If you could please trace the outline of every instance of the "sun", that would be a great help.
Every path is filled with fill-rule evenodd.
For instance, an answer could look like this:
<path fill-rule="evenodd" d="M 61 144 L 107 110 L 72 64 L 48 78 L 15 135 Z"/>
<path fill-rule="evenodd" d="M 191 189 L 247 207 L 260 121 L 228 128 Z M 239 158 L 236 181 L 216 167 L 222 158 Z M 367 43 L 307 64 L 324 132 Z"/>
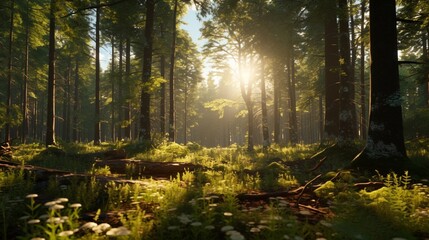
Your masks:
<path fill-rule="evenodd" d="M 241 83 L 244 84 L 244 87 L 247 88 L 249 84 L 253 83 L 255 77 L 256 71 L 256 69 L 255 65 L 248 61 L 241 61 L 240 63 L 235 59 L 229 59 L 228 62 L 228 66 L 231 71 L 233 78 L 236 82 L 239 87 Z"/>

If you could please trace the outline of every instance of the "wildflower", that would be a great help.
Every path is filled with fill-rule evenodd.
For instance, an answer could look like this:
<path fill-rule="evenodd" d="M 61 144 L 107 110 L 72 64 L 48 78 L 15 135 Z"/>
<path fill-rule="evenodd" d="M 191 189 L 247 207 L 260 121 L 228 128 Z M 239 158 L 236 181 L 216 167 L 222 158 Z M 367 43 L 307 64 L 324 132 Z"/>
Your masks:
<path fill-rule="evenodd" d="M 399 237 L 396 237 L 392 238 L 392 240 L 408 240 L 405 238 Z"/>
<path fill-rule="evenodd" d="M 227 225 L 228 226 L 223 226 L 221 229 L 222 232 L 225 232 L 233 230 L 235 228 L 233 226 Z"/>
<path fill-rule="evenodd" d="M 224 212 L 224 216 L 225 216 L 229 217 L 233 215 L 231 212 Z"/>
<path fill-rule="evenodd" d="M 92 229 L 98 225 L 97 223 L 93 222 L 89 222 L 85 223 L 85 224 L 81 226 L 81 229 L 85 230 L 89 230 Z"/>
<path fill-rule="evenodd" d="M 166 211 L 171 212 L 172 212 L 178 209 L 176 208 L 171 208 Z"/>
<path fill-rule="evenodd" d="M 30 218 L 30 216 L 23 216 L 18 219 L 20 220 L 26 220 Z"/>
<path fill-rule="evenodd" d="M 38 194 L 30 194 L 25 197 L 26 198 L 32 198 L 30 199 L 34 198 L 37 198 L 38 196 Z"/>
<path fill-rule="evenodd" d="M 295 240 L 305 240 L 303 238 L 299 236 L 295 236 L 294 239 Z"/>
<path fill-rule="evenodd" d="M 320 224 L 326 227 L 332 227 L 332 224 L 326 221 L 327 220 L 322 220 L 321 219 Z"/>
<path fill-rule="evenodd" d="M 229 235 L 231 240 L 243 240 L 245 239 L 243 235 L 239 232 L 234 230 L 230 231 L 229 231 L 225 234 Z"/>
<path fill-rule="evenodd" d="M 171 230 L 175 230 L 179 228 L 179 226 L 168 226 L 168 228 L 166 229 Z"/>
<path fill-rule="evenodd" d="M 203 224 L 200 222 L 193 222 L 189 225 L 196 227 L 200 226 Z"/>
<path fill-rule="evenodd" d="M 131 231 L 129 230 L 125 227 L 121 226 L 122 227 L 114 228 L 113 228 L 108 231 L 107 231 L 106 235 L 109 236 L 125 236 L 131 234 Z"/>
<path fill-rule="evenodd" d="M 101 223 L 101 224 L 96 226 L 92 228 L 93 231 L 97 233 L 101 233 L 106 231 L 110 229 L 112 227 L 107 223 Z"/>
<path fill-rule="evenodd" d="M 182 214 L 181 215 L 177 217 L 181 223 L 186 224 L 190 223 L 191 222 L 192 222 L 189 217 L 188 215 Z"/>
<path fill-rule="evenodd" d="M 75 204 L 71 204 L 70 207 L 73 208 L 79 208 L 83 206 L 79 203 L 73 203 Z"/>
<path fill-rule="evenodd" d="M 301 210 L 299 213 L 302 215 L 307 216 L 312 215 L 310 211 L 306 210 Z"/>
<path fill-rule="evenodd" d="M 52 210 L 59 210 L 64 208 L 64 206 L 59 204 L 57 204 L 50 206 L 49 209 Z"/>
<path fill-rule="evenodd" d="M 38 217 L 40 218 L 38 219 L 45 220 L 49 218 L 49 215 L 48 214 L 44 214 Z"/>
<path fill-rule="evenodd" d="M 66 237 L 70 236 L 74 234 L 74 232 L 70 230 L 66 230 L 68 231 L 63 231 L 58 234 L 58 236 L 62 237 Z"/>
<path fill-rule="evenodd" d="M 255 233 L 257 233 L 261 231 L 261 229 L 256 227 L 252 227 L 250 230 L 250 232 Z"/>
<path fill-rule="evenodd" d="M 52 217 L 54 218 L 50 218 L 46 220 L 47 223 L 51 223 L 56 224 L 62 223 L 65 221 L 58 217 Z"/>
<path fill-rule="evenodd" d="M 49 207 L 57 204 L 57 202 L 55 201 L 49 201 L 51 202 L 47 202 L 43 205 Z"/>
<path fill-rule="evenodd" d="M 59 198 L 55 200 L 58 204 L 59 203 L 68 202 L 69 201 L 68 198 Z"/>
<path fill-rule="evenodd" d="M 33 237 L 35 238 L 31 238 L 31 240 L 45 240 L 45 238 L 37 237 Z"/>
<path fill-rule="evenodd" d="M 66 221 L 67 220 L 70 218 L 67 216 L 62 216 L 61 219 L 62 220 Z"/>
<path fill-rule="evenodd" d="M 206 230 L 212 230 L 216 228 L 212 225 L 208 225 L 204 227 Z"/>
<path fill-rule="evenodd" d="M 32 219 L 26 222 L 29 224 L 35 224 L 40 223 L 40 220 L 38 219 Z"/>

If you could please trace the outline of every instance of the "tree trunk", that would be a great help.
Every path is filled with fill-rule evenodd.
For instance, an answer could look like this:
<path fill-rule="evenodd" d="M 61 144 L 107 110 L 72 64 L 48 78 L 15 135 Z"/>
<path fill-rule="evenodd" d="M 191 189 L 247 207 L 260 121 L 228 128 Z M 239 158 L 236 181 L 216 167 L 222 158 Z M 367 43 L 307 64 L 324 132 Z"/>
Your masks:
<path fill-rule="evenodd" d="M 117 135 L 120 141 L 123 139 L 123 128 L 122 130 L 123 122 L 123 111 L 122 111 L 124 99 L 123 94 L 124 83 L 123 78 L 123 39 L 124 38 L 120 37 L 118 51 L 119 51 L 118 76 L 118 101 L 117 99 L 118 107 L 118 118 L 119 123 L 117 131 Z"/>
<path fill-rule="evenodd" d="M 262 122 L 262 127 L 263 143 L 263 147 L 264 151 L 268 151 L 267 150 L 270 145 L 270 138 L 269 133 L 268 124 L 267 101 L 266 91 L 265 80 L 265 65 L 264 58 L 262 55 L 261 60 L 260 86 L 261 92 L 261 102 Z"/>
<path fill-rule="evenodd" d="M 46 148 L 50 145 L 56 145 L 55 138 L 55 81 L 56 83 L 55 76 L 55 43 L 56 43 L 55 39 L 56 21 L 55 17 L 56 7 L 56 0 L 51 0 L 50 5 L 49 43 L 49 59 L 48 82 L 47 116 L 46 143 Z"/>
<path fill-rule="evenodd" d="M 24 63 L 23 84 L 23 93 L 22 112 L 23 116 L 22 129 L 22 136 L 21 134 L 22 142 L 25 144 L 27 141 L 29 129 L 28 107 L 28 85 L 29 63 L 29 10 L 30 12 L 28 0 L 26 4 L 25 26 L 25 50 Z"/>
<path fill-rule="evenodd" d="M 274 94 L 273 98 L 274 104 L 273 102 L 274 122 L 274 143 L 279 144 L 280 142 L 280 138 L 281 134 L 280 129 L 280 101 L 281 97 L 280 84 L 280 75 L 275 73 L 274 78 Z M 278 72 L 278 68 L 272 70 L 275 72 Z"/>
<path fill-rule="evenodd" d="M 295 77 L 295 72 L 293 46 L 290 46 L 289 56 L 287 58 L 287 67 L 288 71 L 287 78 L 287 83 L 289 98 L 289 105 L 290 109 L 289 116 L 289 126 L 290 142 L 293 146 L 297 144 L 298 142 L 298 134 L 296 107 L 296 100 Z"/>
<path fill-rule="evenodd" d="M 94 136 L 94 145 L 100 145 L 101 143 L 101 133 L 100 110 L 100 14 L 101 8 L 97 6 L 96 13 L 96 22 L 95 31 L 96 35 L 95 44 L 95 49 L 96 53 L 95 60 L 95 111 Z M 97 5 L 99 5 L 101 1 L 97 0 Z"/>
<path fill-rule="evenodd" d="M 324 136 L 326 140 L 330 141 L 334 140 L 338 137 L 339 121 L 339 77 L 338 70 L 339 66 L 338 41 L 338 37 L 336 11 L 336 6 L 335 1 L 330 0 L 326 0 L 324 21 L 325 35 L 325 119 Z"/>
<path fill-rule="evenodd" d="M 421 91 L 422 96 L 421 105 L 423 107 L 428 107 L 429 105 L 429 95 L 428 91 L 429 83 L 428 85 L 429 75 L 429 68 L 425 67 L 423 70 L 423 75 Z M 422 35 L 422 41 L 423 57 L 422 58 L 424 63 L 428 64 L 429 63 L 428 58 L 429 60 L 428 44 L 428 35 L 427 37 L 428 32 L 423 30 Z"/>
<path fill-rule="evenodd" d="M 128 36 L 126 39 L 126 49 L 125 54 L 126 52 L 125 63 L 125 68 L 126 94 L 126 98 L 124 110 L 124 120 L 126 124 L 124 128 L 124 136 L 127 140 L 131 140 L 131 82 L 130 84 L 131 76 L 130 78 L 131 72 L 131 46 L 130 39 Z"/>
<path fill-rule="evenodd" d="M 8 79 L 6 96 L 7 100 L 6 105 L 6 118 L 7 118 L 6 122 L 5 131 L 5 142 L 10 142 L 11 137 L 10 133 L 11 129 L 11 114 L 10 112 L 12 107 L 11 94 L 12 79 L 13 63 L 12 65 L 13 59 L 12 52 L 13 46 L 13 42 L 14 20 L 14 9 L 15 7 L 14 0 L 11 0 L 10 11 L 10 19 L 9 36 L 8 57 Z"/>
<path fill-rule="evenodd" d="M 111 137 L 113 142 L 117 141 L 116 140 L 116 130 L 115 132 L 116 125 L 115 114 L 116 116 L 115 110 L 116 106 L 115 105 L 116 101 L 115 94 L 115 49 L 114 44 L 115 40 L 113 36 L 111 38 L 111 72 L 110 76 L 111 84 L 111 95 L 112 99 L 111 104 Z"/>
<path fill-rule="evenodd" d="M 78 142 L 79 138 L 78 136 L 79 130 L 78 116 L 79 102 L 79 60 L 76 56 L 75 63 L 75 73 L 74 90 L 74 94 L 73 117 L 73 121 L 72 125 L 73 125 L 72 135 L 72 139 L 74 142 Z"/>
<path fill-rule="evenodd" d="M 354 93 L 354 77 L 351 70 L 350 43 L 349 25 L 348 5 L 347 0 L 339 0 L 339 7 L 340 11 L 339 18 L 339 27 L 340 57 L 341 61 L 340 65 L 341 69 L 340 76 L 340 103 L 339 126 L 339 136 L 338 140 L 340 144 L 346 144 L 355 139 L 355 118 Z"/>
<path fill-rule="evenodd" d="M 406 165 L 406 151 L 404 142 L 403 129 L 401 99 L 399 80 L 397 41 L 396 18 L 395 0 L 370 0 L 370 30 L 371 52 L 371 105 L 370 120 L 368 132 L 368 137 L 365 148 L 353 161 L 354 166 L 383 172 L 396 171 L 403 171 Z"/>
<path fill-rule="evenodd" d="M 176 46 L 177 24 L 177 14 L 178 0 L 174 0 L 173 18 L 172 43 L 171 47 L 170 64 L 170 71 L 169 88 L 170 86 L 169 93 L 170 104 L 169 109 L 169 141 L 171 142 L 175 142 L 176 138 L 175 133 L 176 129 L 176 124 L 175 120 L 176 116 L 175 108 L 174 93 L 174 76 L 175 56 Z"/>
<path fill-rule="evenodd" d="M 151 78 L 152 57 L 153 45 L 153 36 L 154 16 L 155 4 L 154 0 L 146 0 L 146 14 L 145 31 L 145 35 L 146 43 L 144 47 L 143 66 L 143 70 L 142 79 L 143 85 L 141 95 L 141 105 L 140 122 L 140 126 L 139 139 L 146 141 L 150 141 L 151 139 L 150 108 L 150 99 L 149 86 Z"/>
<path fill-rule="evenodd" d="M 365 16 L 366 6 L 365 8 L 366 0 L 362 0 L 361 7 L 361 26 L 360 24 L 361 32 L 360 55 L 361 59 L 360 60 L 360 102 L 361 106 L 360 127 L 360 131 L 362 136 L 362 140 L 367 138 L 367 121 L 366 98 L 365 75 L 365 45 L 364 40 Z"/>
<path fill-rule="evenodd" d="M 167 83 L 163 82 L 161 83 L 160 94 L 160 128 L 161 136 L 164 137 L 166 132 L 165 128 L 166 118 L 166 84 Z M 165 58 L 164 53 L 162 53 L 160 59 L 160 74 L 163 79 L 165 79 L 165 66 L 166 62 Z M 160 28 L 161 39 L 165 38 L 164 37 L 164 28 L 162 24 Z"/>

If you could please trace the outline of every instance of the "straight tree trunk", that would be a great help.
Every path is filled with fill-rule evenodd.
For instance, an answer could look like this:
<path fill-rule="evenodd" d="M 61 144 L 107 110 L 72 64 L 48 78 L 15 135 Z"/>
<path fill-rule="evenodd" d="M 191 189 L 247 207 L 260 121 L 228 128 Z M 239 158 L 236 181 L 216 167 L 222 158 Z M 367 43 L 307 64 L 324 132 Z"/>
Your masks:
<path fill-rule="evenodd" d="M 141 94 L 141 102 L 140 123 L 140 127 L 139 138 L 144 141 L 151 141 L 151 134 L 150 111 L 150 95 L 148 87 L 150 83 L 151 77 L 153 39 L 154 14 L 155 8 L 155 0 L 146 0 L 146 14 L 145 31 L 145 35 L 146 43 L 144 47 L 143 66 L 143 71 L 142 78 L 143 86 Z"/>
<path fill-rule="evenodd" d="M 124 85 L 123 76 L 123 39 L 124 38 L 120 37 L 118 50 L 119 52 L 119 60 L 118 66 L 119 64 L 118 75 L 118 98 L 117 102 L 119 107 L 118 109 L 118 113 L 119 123 L 117 133 L 119 140 L 123 139 L 123 112 L 122 110 L 124 101 L 123 92 Z"/>
<path fill-rule="evenodd" d="M 167 83 L 163 82 L 161 83 L 160 92 L 160 128 L 161 136 L 164 137 L 166 132 L 165 128 L 166 118 L 166 84 Z M 160 59 L 160 74 L 163 79 L 165 79 L 165 66 L 166 62 L 165 58 L 164 53 L 162 53 Z M 164 37 L 164 28 L 162 24 L 160 28 L 161 39 L 165 38 Z"/>
<path fill-rule="evenodd" d="M 350 50 L 349 18 L 348 11 L 348 5 L 347 0 L 339 0 L 339 8 L 340 14 L 339 14 L 340 48 L 339 46 L 341 63 L 340 64 L 341 69 L 340 76 L 340 103 L 339 126 L 339 136 L 338 140 L 340 144 L 346 144 L 355 139 L 355 118 L 354 93 L 354 79 L 352 73 Z"/>
<path fill-rule="evenodd" d="M 46 133 L 46 148 L 50 145 L 56 145 L 55 138 L 55 88 L 55 43 L 56 43 L 55 39 L 56 21 L 55 17 L 56 7 L 56 0 L 51 0 L 50 5 L 49 41 L 49 59 L 48 82 L 47 116 Z"/>
<path fill-rule="evenodd" d="M 360 24 L 361 32 L 360 55 L 360 102 L 361 106 L 360 125 L 360 130 L 362 138 L 362 139 L 366 139 L 367 137 L 367 115 L 366 104 L 367 106 L 366 98 L 365 75 L 365 44 L 363 40 L 364 38 L 365 18 L 366 4 L 366 0 L 362 0 L 361 5 L 361 26 Z"/>
<path fill-rule="evenodd" d="M 22 129 L 22 134 L 21 136 L 23 144 L 24 143 L 28 142 L 27 141 L 29 129 L 28 106 L 28 85 L 29 63 L 29 5 L 28 1 L 26 5 L 25 26 L 25 44 L 24 63 L 23 84 L 23 93 L 22 112 L 23 116 Z"/>
<path fill-rule="evenodd" d="M 338 28 L 336 14 L 336 6 L 335 1 L 329 0 L 325 0 L 325 7 L 324 26 L 325 30 L 325 121 L 324 134 L 325 140 L 331 141 L 336 139 L 338 137 L 339 125 L 339 75 L 338 71 L 339 67 L 338 38 Z"/>
<path fill-rule="evenodd" d="M 424 71 L 423 75 L 421 91 L 422 93 L 422 102 L 421 106 L 424 107 L 428 107 L 429 105 L 429 95 L 428 90 L 429 71 L 427 67 L 422 71 Z M 429 60 L 428 43 L 428 35 L 427 37 L 428 32 L 427 31 L 423 31 L 422 36 L 423 58 L 423 62 L 427 64 L 429 63 L 428 58 Z"/>
<path fill-rule="evenodd" d="M 126 124 L 124 130 L 124 137 L 129 140 L 131 140 L 131 101 L 130 97 L 131 93 L 131 85 L 130 81 L 131 69 L 131 47 L 130 38 L 128 37 L 126 38 L 125 63 L 125 77 L 126 85 L 125 83 L 126 89 L 126 98 L 124 110 L 124 120 Z"/>
<path fill-rule="evenodd" d="M 116 133 L 115 129 L 116 127 L 115 114 L 116 116 L 115 110 L 116 106 L 115 105 L 116 101 L 115 94 L 115 55 L 114 38 L 112 35 L 111 40 L 111 72 L 110 76 L 111 84 L 111 94 L 112 98 L 111 105 L 111 137 L 113 142 L 117 141 L 116 140 Z"/>
<path fill-rule="evenodd" d="M 276 67 L 274 70 L 273 68 L 273 72 L 277 74 L 274 75 L 274 86 L 273 101 L 274 127 L 274 143 L 279 144 L 280 142 L 280 138 L 281 134 L 280 129 L 280 101 L 281 97 L 280 84 L 280 76 L 277 72 L 279 71 Z"/>
<path fill-rule="evenodd" d="M 101 143 L 101 124 L 100 119 L 101 121 L 100 114 L 100 14 L 101 8 L 97 6 L 96 13 L 96 22 L 95 31 L 96 35 L 95 44 L 95 52 L 96 50 L 95 62 L 96 66 L 95 67 L 95 113 L 94 134 L 94 145 L 100 145 Z M 97 0 L 97 5 L 99 5 L 101 1 Z"/>
<path fill-rule="evenodd" d="M 67 98 L 66 105 L 66 118 L 64 119 L 65 123 L 65 135 L 64 137 L 66 142 L 70 142 L 71 138 L 70 137 L 71 115 L 71 104 L 69 100 L 71 96 L 70 91 L 71 93 L 71 79 L 72 71 L 71 60 L 70 58 L 68 65 L 68 70 L 66 82 L 66 100 Z"/>
<path fill-rule="evenodd" d="M 270 141 L 268 125 L 267 100 L 266 92 L 265 79 L 265 65 L 264 58 L 265 57 L 261 56 L 261 69 L 260 82 L 261 98 L 261 102 L 262 122 L 262 127 L 263 143 L 263 147 L 264 151 L 267 151 L 270 145 Z"/>
<path fill-rule="evenodd" d="M 290 142 L 293 146 L 297 144 L 298 142 L 298 132 L 297 134 L 298 129 L 297 124 L 296 101 L 295 77 L 295 71 L 294 60 L 293 47 L 292 45 L 289 53 L 289 57 L 287 57 L 288 73 L 287 83 L 289 98 L 289 105 L 290 109 L 289 116 L 289 126 Z"/>
<path fill-rule="evenodd" d="M 248 111 L 248 139 L 247 143 L 248 147 L 247 148 L 249 152 L 253 151 L 254 149 L 254 113 L 253 109 L 252 92 L 253 83 L 252 76 L 246 76 L 250 79 L 247 79 L 248 83 L 247 84 L 247 91 L 246 88 L 245 80 L 244 78 L 242 68 L 243 70 L 243 64 L 242 47 L 240 43 L 238 45 L 239 50 L 238 55 L 238 65 L 239 71 L 240 89 L 242 97 L 246 105 L 246 107 Z"/>
<path fill-rule="evenodd" d="M 73 125 L 72 135 L 72 139 L 74 142 L 78 142 L 79 138 L 78 139 L 79 127 L 78 118 L 79 112 L 78 114 L 79 104 L 79 60 L 76 56 L 75 63 L 75 72 L 74 91 L 74 99 L 73 104 L 74 102 L 73 109 L 73 121 L 72 125 Z"/>
<path fill-rule="evenodd" d="M 170 68 L 169 91 L 169 105 L 169 141 L 171 142 L 175 142 L 176 140 L 175 132 L 176 130 L 176 114 L 175 110 L 174 89 L 174 76 L 175 56 L 176 46 L 177 24 L 177 16 L 178 0 L 175 0 L 174 3 L 173 15 L 173 19 L 172 42 L 171 48 L 170 63 Z"/>
<path fill-rule="evenodd" d="M 15 5 L 14 0 L 11 0 L 10 11 L 10 17 L 9 36 L 8 57 L 8 79 L 6 96 L 7 100 L 6 106 L 6 118 L 7 118 L 5 130 L 5 142 L 10 142 L 11 138 L 11 126 L 10 121 L 11 123 L 11 109 L 12 105 L 11 96 L 12 76 L 13 68 L 13 63 L 12 65 L 13 60 L 12 51 L 13 47 L 13 43 L 14 21 L 14 15 L 15 9 L 14 11 Z"/>
<path fill-rule="evenodd" d="M 399 79 L 397 44 L 396 13 L 396 4 L 395 0 L 370 0 L 370 30 L 371 52 L 371 105 L 370 120 L 368 132 L 368 137 L 364 150 L 354 159 L 353 164 L 355 167 L 373 170 L 378 170 L 383 173 L 393 171 L 403 171 L 407 165 L 407 156 L 404 142 L 403 129 L 401 98 Z"/>

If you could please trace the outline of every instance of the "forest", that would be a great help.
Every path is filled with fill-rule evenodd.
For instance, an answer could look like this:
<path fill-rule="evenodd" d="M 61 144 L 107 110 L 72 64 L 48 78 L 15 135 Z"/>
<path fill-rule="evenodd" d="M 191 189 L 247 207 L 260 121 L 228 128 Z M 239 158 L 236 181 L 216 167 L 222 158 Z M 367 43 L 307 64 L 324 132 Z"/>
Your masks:
<path fill-rule="evenodd" d="M 161 239 L 301 240 L 308 239 L 429 240 L 429 2 L 425 0 L 1 0 L 0 9 L 0 239 Z"/>

